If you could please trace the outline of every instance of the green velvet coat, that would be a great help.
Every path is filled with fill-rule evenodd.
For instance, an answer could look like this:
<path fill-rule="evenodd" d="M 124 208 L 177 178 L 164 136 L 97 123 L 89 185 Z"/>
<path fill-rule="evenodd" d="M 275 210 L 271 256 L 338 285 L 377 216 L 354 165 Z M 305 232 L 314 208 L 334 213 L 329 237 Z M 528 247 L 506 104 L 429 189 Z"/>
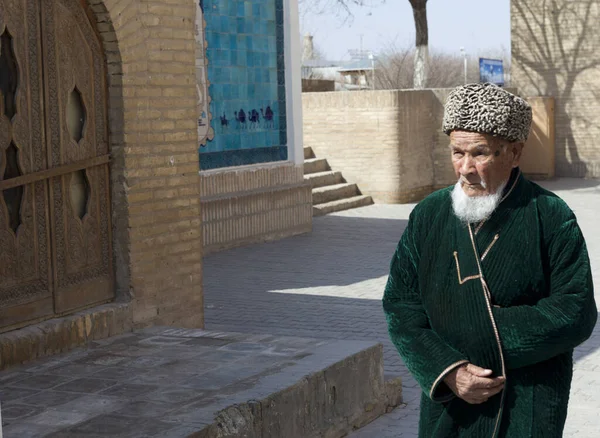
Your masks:
<path fill-rule="evenodd" d="M 574 348 L 590 336 L 597 318 L 590 265 L 585 243 L 574 214 L 561 199 L 515 172 L 509 183 L 509 192 L 491 217 L 479 227 L 463 225 L 453 214 L 451 199 L 451 187 L 432 194 L 414 208 L 393 258 L 383 300 L 390 336 L 409 370 L 423 389 L 419 433 L 422 438 L 484 437 L 562 437 L 572 375 L 572 353 Z M 467 362 L 493 370 L 494 374 L 506 376 L 505 390 L 482 404 L 471 405 L 456 397 L 443 382 L 444 377 L 457 366 Z"/>

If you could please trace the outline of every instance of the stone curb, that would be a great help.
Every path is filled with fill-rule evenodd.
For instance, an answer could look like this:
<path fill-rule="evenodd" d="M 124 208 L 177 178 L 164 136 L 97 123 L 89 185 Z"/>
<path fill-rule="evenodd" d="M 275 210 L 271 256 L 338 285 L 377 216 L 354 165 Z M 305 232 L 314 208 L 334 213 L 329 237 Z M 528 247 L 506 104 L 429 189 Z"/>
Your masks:
<path fill-rule="evenodd" d="M 299 376 L 297 383 L 262 398 L 232 405 L 217 412 L 212 423 L 189 437 L 200 438 L 232 438 L 236 437 L 253 438 L 339 438 L 369 423 L 385 413 L 392 406 L 401 402 L 401 381 L 397 379 L 389 383 L 383 383 L 383 348 L 381 344 L 377 344 L 337 361 L 320 371 L 307 375 Z M 260 384 L 269 386 L 268 377 Z"/>

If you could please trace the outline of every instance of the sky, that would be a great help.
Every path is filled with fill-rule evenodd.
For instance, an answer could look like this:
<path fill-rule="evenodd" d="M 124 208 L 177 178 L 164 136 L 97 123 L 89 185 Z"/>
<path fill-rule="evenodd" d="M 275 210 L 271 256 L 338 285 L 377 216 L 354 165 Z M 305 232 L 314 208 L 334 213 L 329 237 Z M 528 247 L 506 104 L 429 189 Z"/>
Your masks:
<path fill-rule="evenodd" d="M 360 49 L 362 36 L 362 49 L 378 53 L 392 46 L 405 48 L 414 45 L 415 33 L 414 21 L 409 0 L 367 0 L 372 7 L 351 7 L 352 16 L 348 18 L 347 13 L 326 6 L 334 0 L 300 0 L 300 28 L 302 34 L 311 33 L 314 37 L 314 45 L 330 60 L 348 59 L 348 49 Z M 428 0 L 427 7 L 430 48 L 460 54 L 460 48 L 464 47 L 468 54 L 475 56 L 484 56 L 497 55 L 503 47 L 510 54 L 510 0 Z"/>

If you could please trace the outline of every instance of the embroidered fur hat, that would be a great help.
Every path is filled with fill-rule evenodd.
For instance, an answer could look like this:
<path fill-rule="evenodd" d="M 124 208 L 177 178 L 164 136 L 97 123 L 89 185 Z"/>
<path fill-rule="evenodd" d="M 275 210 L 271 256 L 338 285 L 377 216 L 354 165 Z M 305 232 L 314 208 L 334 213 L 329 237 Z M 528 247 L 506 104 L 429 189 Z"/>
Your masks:
<path fill-rule="evenodd" d="M 532 118 L 531 106 L 523 99 L 491 83 L 476 83 L 457 87 L 450 93 L 446 102 L 442 130 L 449 135 L 452 130 L 460 130 L 490 134 L 497 137 L 501 137 L 510 142 L 518 141 L 522 142 L 526 141 L 529 134 Z"/>

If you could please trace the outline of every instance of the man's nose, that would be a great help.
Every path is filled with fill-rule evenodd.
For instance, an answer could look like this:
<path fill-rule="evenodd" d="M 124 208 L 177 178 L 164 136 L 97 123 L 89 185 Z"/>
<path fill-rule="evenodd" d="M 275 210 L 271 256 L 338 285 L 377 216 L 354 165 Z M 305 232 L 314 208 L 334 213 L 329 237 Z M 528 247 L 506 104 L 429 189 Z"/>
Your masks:
<path fill-rule="evenodd" d="M 461 174 L 466 175 L 470 174 L 475 173 L 475 163 L 472 157 L 468 155 L 464 155 L 460 169 Z"/>

